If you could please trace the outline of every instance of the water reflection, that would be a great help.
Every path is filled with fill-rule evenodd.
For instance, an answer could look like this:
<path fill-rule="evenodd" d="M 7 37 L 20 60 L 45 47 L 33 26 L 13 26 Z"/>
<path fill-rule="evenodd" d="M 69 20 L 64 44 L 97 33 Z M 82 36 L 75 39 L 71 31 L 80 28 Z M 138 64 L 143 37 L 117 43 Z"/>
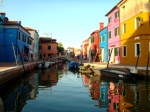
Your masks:
<path fill-rule="evenodd" d="M 70 107 L 67 111 L 77 111 L 76 109 L 78 108 L 80 112 L 84 111 L 89 112 L 93 111 L 96 112 L 100 111 L 107 112 L 146 112 L 150 111 L 150 85 L 148 82 L 139 80 L 135 82 L 131 81 L 127 81 L 104 78 L 98 74 L 94 74 L 94 76 L 90 74 L 81 74 L 76 70 L 69 70 L 67 64 L 59 64 L 56 66 L 51 67 L 53 68 L 48 69 L 35 71 L 35 73 L 29 74 L 25 77 L 22 77 L 18 79 L 11 84 L 5 87 L 5 86 L 0 89 L 0 111 L 11 112 L 18 112 L 25 111 L 23 112 L 30 111 L 25 108 L 31 105 L 37 107 L 37 103 L 35 104 L 28 101 L 40 102 L 44 101 L 43 103 L 47 102 L 54 106 L 45 105 L 44 109 L 45 108 L 50 111 L 54 111 L 58 112 L 62 111 L 66 112 L 66 108 L 66 107 Z M 41 93 L 50 94 L 46 99 L 52 98 L 48 100 L 40 100 L 39 97 L 46 97 L 41 95 Z M 38 111 L 42 112 L 42 106 L 41 111 L 37 109 L 37 110 L 29 110 L 31 111 Z M 58 104 L 60 108 L 57 107 Z"/>

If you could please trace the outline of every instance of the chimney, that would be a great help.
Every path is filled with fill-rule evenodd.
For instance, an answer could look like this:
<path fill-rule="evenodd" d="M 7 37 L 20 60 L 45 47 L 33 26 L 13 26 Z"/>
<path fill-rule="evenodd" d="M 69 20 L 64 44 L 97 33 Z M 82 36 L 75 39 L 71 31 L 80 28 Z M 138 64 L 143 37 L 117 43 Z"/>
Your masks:
<path fill-rule="evenodd" d="M 5 12 L 0 12 L 0 24 L 4 24 L 5 20 Z"/>
<path fill-rule="evenodd" d="M 102 22 L 99 23 L 100 31 L 104 28 L 104 23 Z"/>

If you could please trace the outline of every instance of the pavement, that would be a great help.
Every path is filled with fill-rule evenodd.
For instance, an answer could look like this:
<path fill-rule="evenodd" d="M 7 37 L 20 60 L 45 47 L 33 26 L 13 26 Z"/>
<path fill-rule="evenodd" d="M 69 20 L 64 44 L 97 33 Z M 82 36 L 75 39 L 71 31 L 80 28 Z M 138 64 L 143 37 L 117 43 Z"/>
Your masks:
<path fill-rule="evenodd" d="M 80 60 L 80 63 L 84 63 L 84 65 L 88 65 L 89 64 L 94 67 L 94 69 L 100 70 L 98 69 L 106 68 L 107 67 L 107 63 L 99 62 L 89 62 L 89 60 Z M 130 70 L 136 67 L 134 66 L 132 66 L 121 64 L 109 63 L 108 66 L 110 68 L 118 69 L 122 70 L 126 70 L 126 68 L 130 69 Z M 138 71 L 139 75 L 144 75 L 148 74 L 146 75 L 150 76 L 149 73 L 150 75 L 150 67 L 148 67 L 148 73 L 145 72 L 147 71 L 147 67 L 145 66 L 137 66 Z"/>
<path fill-rule="evenodd" d="M 0 72 L 3 71 L 10 69 L 20 66 L 22 66 L 22 64 L 20 61 L 18 64 L 18 66 L 17 66 L 16 62 L 0 62 Z M 95 67 L 96 68 L 106 68 L 107 66 L 107 63 L 97 62 L 89 62 L 89 60 L 79 60 L 80 63 L 84 63 L 84 65 L 90 64 L 90 65 Z M 134 66 L 130 66 L 121 64 L 116 64 L 110 63 L 109 65 L 108 63 L 108 67 L 117 68 L 125 68 L 126 67 L 130 69 L 135 67 Z M 147 68 L 146 66 L 137 66 L 137 69 L 141 71 L 144 71 L 145 72 Z M 33 62 L 23 62 L 24 65 L 29 64 L 36 63 L 40 63 L 40 61 L 35 61 Z M 150 67 L 148 67 L 148 70 L 150 70 Z"/>
<path fill-rule="evenodd" d="M 19 61 L 16 65 L 16 62 L 0 62 L 0 72 L 9 70 L 15 68 L 22 66 L 22 63 L 20 62 Z M 35 63 L 41 63 L 37 61 L 38 62 L 23 62 L 23 66 L 24 65 Z"/>

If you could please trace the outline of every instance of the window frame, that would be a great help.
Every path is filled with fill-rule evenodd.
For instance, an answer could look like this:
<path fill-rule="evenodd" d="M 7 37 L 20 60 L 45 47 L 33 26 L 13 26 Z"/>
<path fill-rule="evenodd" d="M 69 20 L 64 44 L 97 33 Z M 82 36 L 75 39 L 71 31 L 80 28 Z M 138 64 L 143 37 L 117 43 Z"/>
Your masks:
<path fill-rule="evenodd" d="M 135 29 L 138 29 L 140 26 L 140 22 L 137 16 L 135 19 Z"/>
<path fill-rule="evenodd" d="M 112 21 L 112 18 L 110 16 L 108 19 L 108 23 L 109 25 Z"/>
<path fill-rule="evenodd" d="M 113 38 L 112 37 L 112 31 L 109 31 L 108 34 L 109 39 Z"/>
<path fill-rule="evenodd" d="M 126 32 L 126 23 L 124 23 L 122 27 L 123 33 L 124 35 Z"/>
<path fill-rule="evenodd" d="M 138 57 L 138 49 L 139 49 L 139 51 L 140 55 L 139 56 L 141 55 L 140 51 L 141 51 L 141 46 L 140 42 L 136 42 L 138 43 L 135 43 L 135 57 Z M 137 49 L 137 45 L 139 45 L 139 48 L 138 48 Z"/>
<path fill-rule="evenodd" d="M 119 47 L 115 47 L 114 50 L 114 54 L 115 56 L 119 56 Z"/>
<path fill-rule="evenodd" d="M 50 45 L 48 45 L 48 50 L 52 50 L 52 46 Z"/>
<path fill-rule="evenodd" d="M 127 47 L 128 46 L 124 45 L 122 47 L 122 57 L 127 57 Z"/>
<path fill-rule="evenodd" d="M 115 32 L 114 35 L 115 33 L 115 37 L 119 36 L 119 26 L 115 28 Z"/>
<path fill-rule="evenodd" d="M 115 19 L 119 18 L 119 10 L 115 12 Z"/>

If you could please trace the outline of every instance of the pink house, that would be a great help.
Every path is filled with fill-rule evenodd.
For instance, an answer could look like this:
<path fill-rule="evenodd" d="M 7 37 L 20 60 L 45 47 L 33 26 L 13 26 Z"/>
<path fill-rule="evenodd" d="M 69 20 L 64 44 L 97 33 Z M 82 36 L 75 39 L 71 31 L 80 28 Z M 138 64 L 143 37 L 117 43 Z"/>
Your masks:
<path fill-rule="evenodd" d="M 111 63 L 120 63 L 120 52 L 119 54 L 120 43 L 119 28 L 120 19 L 119 16 L 119 8 L 117 6 L 117 5 L 111 9 L 105 16 L 109 17 L 108 18 L 108 45 L 109 53 L 111 53 L 110 62 Z"/>

